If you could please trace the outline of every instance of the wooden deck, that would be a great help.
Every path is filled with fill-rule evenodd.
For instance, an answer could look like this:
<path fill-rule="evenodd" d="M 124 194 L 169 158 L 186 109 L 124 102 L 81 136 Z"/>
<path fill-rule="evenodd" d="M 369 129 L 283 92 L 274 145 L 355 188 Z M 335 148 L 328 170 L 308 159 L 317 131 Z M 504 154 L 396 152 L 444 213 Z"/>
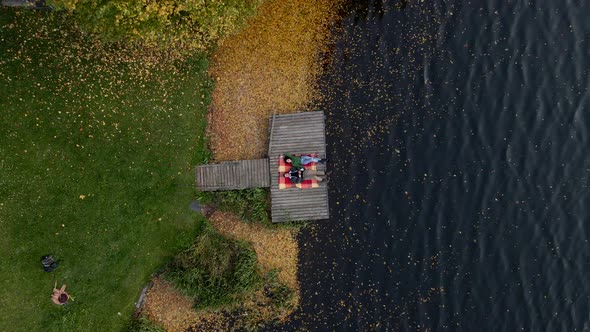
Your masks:
<path fill-rule="evenodd" d="M 255 160 L 246 160 L 225 162 L 217 164 L 209 164 L 196 167 L 196 180 L 198 189 L 204 191 L 227 190 L 231 190 L 253 188 L 270 187 L 269 159 L 257 159 Z"/>
<path fill-rule="evenodd" d="M 327 183 L 320 183 L 320 187 L 308 189 L 292 188 L 278 190 L 278 156 L 285 153 L 300 154 L 308 154 L 317 153 L 322 157 L 326 157 L 324 112 L 306 112 L 301 113 L 282 115 L 274 115 L 270 120 L 269 159 L 245 160 L 203 165 L 196 167 L 196 177 L 197 189 L 205 191 L 228 190 L 252 188 L 270 187 L 271 199 L 271 222 L 280 222 L 325 219 L 329 218 L 328 193 Z M 318 169 L 325 169 L 325 165 L 318 165 Z"/>
<path fill-rule="evenodd" d="M 271 191 L 271 218 L 273 222 L 328 219 L 329 215 L 328 196 L 328 185 L 322 182 L 319 188 L 305 189 L 294 188 L 284 189 L 278 189 L 278 156 L 283 153 L 304 154 L 317 153 L 322 157 L 326 156 L 324 112 L 306 112 L 301 113 L 282 115 L 274 115 L 270 120 L 269 159 L 269 173 L 271 177 L 270 185 Z"/>

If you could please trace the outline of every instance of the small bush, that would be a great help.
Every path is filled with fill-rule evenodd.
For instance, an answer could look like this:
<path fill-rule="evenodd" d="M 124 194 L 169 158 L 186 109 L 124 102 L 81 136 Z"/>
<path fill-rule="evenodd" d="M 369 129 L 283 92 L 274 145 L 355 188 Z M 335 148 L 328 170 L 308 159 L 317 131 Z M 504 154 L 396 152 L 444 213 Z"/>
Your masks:
<path fill-rule="evenodd" d="M 172 281 L 179 290 L 193 299 L 195 308 L 214 308 L 231 304 L 245 292 L 259 284 L 260 280 L 257 270 L 257 261 L 255 252 L 244 243 L 225 238 L 210 228 L 206 228 L 203 233 L 193 245 L 175 258 L 165 276 L 168 280 Z"/>

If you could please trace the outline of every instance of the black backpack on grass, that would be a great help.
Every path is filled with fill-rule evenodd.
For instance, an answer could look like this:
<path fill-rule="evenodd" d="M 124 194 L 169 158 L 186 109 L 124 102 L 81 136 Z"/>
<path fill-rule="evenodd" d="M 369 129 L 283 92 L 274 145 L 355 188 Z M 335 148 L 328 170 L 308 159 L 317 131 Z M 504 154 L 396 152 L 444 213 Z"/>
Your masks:
<path fill-rule="evenodd" d="M 58 267 L 58 263 L 54 258 L 52 255 L 46 255 L 41 258 L 41 263 L 45 272 L 51 272 L 57 268 Z"/>

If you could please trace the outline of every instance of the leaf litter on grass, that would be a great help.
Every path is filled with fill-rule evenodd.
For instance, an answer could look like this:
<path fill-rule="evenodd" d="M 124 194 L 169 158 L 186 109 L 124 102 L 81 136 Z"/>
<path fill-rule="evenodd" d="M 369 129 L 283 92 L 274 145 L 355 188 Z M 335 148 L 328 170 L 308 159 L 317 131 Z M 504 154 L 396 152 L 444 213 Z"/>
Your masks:
<path fill-rule="evenodd" d="M 0 84 L 3 88 L 0 100 L 3 110 L 0 120 L 6 130 L 0 133 L 2 168 L 11 170 L 11 175 L 4 180 L 2 219 L 11 221 L 5 228 L 9 238 L 7 264 L 15 267 L 1 277 L 7 283 L 28 291 L 22 303 L 0 307 L 2 314 L 0 330 L 7 326 L 33 330 L 75 330 L 101 322 L 105 330 L 119 330 L 129 316 L 140 285 L 154 268 L 175 252 L 178 233 L 193 233 L 194 216 L 183 212 L 184 202 L 179 196 L 190 197 L 191 192 L 178 184 L 191 183 L 193 160 L 205 158 L 200 139 L 205 108 L 199 106 L 199 96 L 208 95 L 208 81 L 205 71 L 207 61 L 199 56 L 187 63 L 165 52 L 134 45 L 104 43 L 78 30 L 66 13 L 46 13 L 0 8 Z M 73 284 L 78 305 L 67 311 L 58 311 L 45 305 L 47 300 L 41 291 L 48 280 L 29 275 L 19 252 L 34 253 L 48 246 L 55 247 L 68 262 L 56 273 L 69 275 L 68 284 Z M 22 305 L 36 309 L 23 314 Z M 114 287 L 118 289 L 117 294 L 103 291 Z"/>

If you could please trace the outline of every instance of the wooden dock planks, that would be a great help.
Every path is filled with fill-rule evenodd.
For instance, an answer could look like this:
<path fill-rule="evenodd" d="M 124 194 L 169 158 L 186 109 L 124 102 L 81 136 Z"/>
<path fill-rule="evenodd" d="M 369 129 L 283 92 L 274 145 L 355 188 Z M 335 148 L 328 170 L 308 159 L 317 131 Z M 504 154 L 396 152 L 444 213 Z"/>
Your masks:
<path fill-rule="evenodd" d="M 214 164 L 201 165 L 196 168 L 196 178 L 197 188 L 204 191 L 229 190 L 266 187 L 270 187 L 269 159 L 264 159 L 233 161 Z"/>
<path fill-rule="evenodd" d="M 279 115 L 274 115 L 270 120 L 269 159 L 262 159 L 235 161 L 203 165 L 196 167 L 196 177 L 197 189 L 205 191 L 228 190 L 252 188 L 270 187 L 271 197 L 271 222 L 278 222 L 329 219 L 328 188 L 327 183 L 320 183 L 320 188 L 302 189 L 298 188 L 278 189 L 278 158 L 280 154 L 288 153 L 299 154 L 307 154 L 318 153 L 322 158 L 326 156 L 324 112 L 306 112 L 302 113 Z M 318 169 L 325 169 L 324 165 L 318 165 Z"/>
<path fill-rule="evenodd" d="M 280 222 L 304 220 L 329 219 L 328 190 L 327 184 L 321 183 L 319 188 L 306 189 L 292 188 L 278 190 L 278 156 L 283 153 L 306 154 L 316 153 L 326 157 L 324 112 L 308 112 L 285 115 L 274 115 L 270 120 L 271 128 L 269 146 L 269 167 L 271 195 L 271 218 L 273 222 Z"/>

